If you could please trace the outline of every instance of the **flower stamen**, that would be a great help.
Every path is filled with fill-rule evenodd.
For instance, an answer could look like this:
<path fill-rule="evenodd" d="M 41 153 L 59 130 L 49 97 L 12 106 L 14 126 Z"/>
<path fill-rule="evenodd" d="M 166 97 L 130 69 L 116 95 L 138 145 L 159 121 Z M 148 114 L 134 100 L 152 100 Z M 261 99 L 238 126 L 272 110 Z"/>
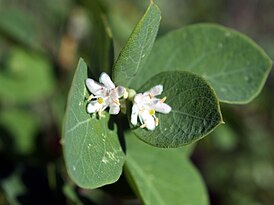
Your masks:
<path fill-rule="evenodd" d="M 112 102 L 117 105 L 120 106 L 119 100 L 113 99 L 112 98 Z"/>
<path fill-rule="evenodd" d="M 159 120 L 156 116 L 155 121 L 155 125 L 158 126 L 159 124 Z"/>
<path fill-rule="evenodd" d="M 99 108 L 98 113 L 99 118 L 105 118 L 105 114 L 104 116 L 103 111 L 104 109 Z"/>
<path fill-rule="evenodd" d="M 123 97 L 124 94 L 126 90 L 125 88 L 121 86 L 117 86 L 117 88 L 110 78 L 106 73 L 102 73 L 99 78 L 99 83 L 95 82 L 94 80 L 90 78 L 86 79 L 86 85 L 91 94 L 88 98 L 87 112 L 90 113 L 94 113 L 98 112 L 99 117 L 103 117 L 103 113 L 102 113 L 105 109 L 109 107 L 109 113 L 113 115 L 117 115 L 120 111 L 120 107 L 119 98 Z"/>
<path fill-rule="evenodd" d="M 92 100 L 94 97 L 95 96 L 91 94 L 87 99 L 88 102 Z"/>
<path fill-rule="evenodd" d="M 167 97 L 166 96 L 160 100 L 160 103 L 164 103 L 166 101 Z"/>
<path fill-rule="evenodd" d="M 149 130 L 154 130 L 156 126 L 160 125 L 159 124 L 159 118 L 156 117 L 156 112 L 167 114 L 171 111 L 171 107 L 168 104 L 164 103 L 166 101 L 167 97 L 160 99 L 154 96 L 160 95 L 161 94 L 163 90 L 163 86 L 161 85 L 157 85 L 153 87 L 148 91 L 144 93 L 139 93 L 134 96 L 132 111 L 131 118 L 131 123 L 136 126 L 138 117 L 141 124 L 140 128 L 145 128 Z"/>
<path fill-rule="evenodd" d="M 142 128 L 142 129 L 146 127 L 146 124 L 145 123 L 141 125 L 140 128 Z"/>
<path fill-rule="evenodd" d="M 140 111 L 140 113 L 143 113 L 145 110 L 143 107 Z"/>

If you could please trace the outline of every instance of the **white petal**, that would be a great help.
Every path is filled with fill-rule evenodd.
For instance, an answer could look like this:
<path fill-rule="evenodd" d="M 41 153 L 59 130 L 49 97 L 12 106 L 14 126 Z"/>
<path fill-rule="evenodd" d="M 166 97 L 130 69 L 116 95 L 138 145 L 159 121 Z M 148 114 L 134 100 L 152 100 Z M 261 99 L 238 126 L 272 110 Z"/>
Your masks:
<path fill-rule="evenodd" d="M 146 94 L 151 94 L 152 96 L 156 96 L 161 94 L 163 91 L 163 85 L 157 85 L 153 87 L 148 91 L 147 90 Z"/>
<path fill-rule="evenodd" d="M 143 111 L 145 112 L 141 113 L 141 117 L 145 124 L 146 124 L 146 128 L 149 130 L 154 130 L 156 126 L 154 118 L 147 112 L 149 111 Z"/>
<path fill-rule="evenodd" d="M 155 111 L 158 112 L 162 113 L 167 114 L 171 111 L 171 108 L 168 104 L 159 102 L 154 106 Z"/>
<path fill-rule="evenodd" d="M 102 85 L 96 82 L 92 79 L 89 79 L 89 77 L 86 81 L 86 85 L 89 90 L 93 95 L 102 96 L 104 95 L 105 91 L 106 88 Z"/>
<path fill-rule="evenodd" d="M 137 121 L 138 111 L 138 107 L 135 105 L 133 105 L 132 108 L 131 118 L 131 122 L 133 125 L 137 125 Z"/>
<path fill-rule="evenodd" d="M 124 87 L 120 86 L 118 86 L 118 88 L 117 86 L 115 90 L 117 91 L 118 98 L 122 97 L 124 94 L 126 90 Z"/>
<path fill-rule="evenodd" d="M 103 104 L 100 104 L 96 101 L 92 101 L 88 104 L 87 108 L 87 112 L 90 113 L 92 113 L 97 112 L 101 107 L 102 109 Z"/>
<path fill-rule="evenodd" d="M 139 104 L 141 104 L 144 100 L 145 96 L 144 98 L 144 95 L 139 93 L 140 94 L 136 94 L 134 97 L 134 103 Z"/>
<path fill-rule="evenodd" d="M 112 90 L 110 94 L 111 98 L 117 98 L 117 101 L 119 97 L 120 98 L 124 95 L 125 89 L 125 88 L 121 86 L 120 86 L 116 87 L 116 88 Z"/>
<path fill-rule="evenodd" d="M 151 119 L 151 120 L 144 122 L 146 123 L 146 127 L 147 129 L 152 131 L 155 130 L 156 125 L 154 119 Z"/>
<path fill-rule="evenodd" d="M 114 89 L 115 87 L 114 83 L 112 82 L 110 78 L 107 74 L 103 72 L 100 76 L 99 78 L 99 82 L 103 84 L 109 89 Z"/>
<path fill-rule="evenodd" d="M 113 115 L 117 115 L 119 113 L 120 109 L 121 108 L 117 105 L 111 105 L 110 108 L 109 113 Z"/>

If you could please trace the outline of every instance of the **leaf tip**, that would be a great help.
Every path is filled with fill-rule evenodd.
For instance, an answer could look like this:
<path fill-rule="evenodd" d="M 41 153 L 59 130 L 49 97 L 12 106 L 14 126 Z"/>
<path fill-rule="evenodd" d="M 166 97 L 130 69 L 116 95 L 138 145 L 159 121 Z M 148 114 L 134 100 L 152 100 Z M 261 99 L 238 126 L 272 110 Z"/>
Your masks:
<path fill-rule="evenodd" d="M 85 62 L 83 58 L 81 56 L 79 59 L 79 62 Z"/>

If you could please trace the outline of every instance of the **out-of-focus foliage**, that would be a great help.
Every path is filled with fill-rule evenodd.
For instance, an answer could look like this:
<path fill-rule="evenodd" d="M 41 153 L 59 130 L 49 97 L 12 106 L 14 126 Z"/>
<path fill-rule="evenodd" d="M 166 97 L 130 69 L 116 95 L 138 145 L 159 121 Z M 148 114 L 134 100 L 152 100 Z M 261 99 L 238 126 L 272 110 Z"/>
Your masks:
<path fill-rule="evenodd" d="M 96 3 L 89 5 L 89 0 L 0 0 L 0 162 L 0 204 L 137 204 L 141 203 L 133 197 L 132 192 L 126 192 L 129 188 L 123 177 L 115 184 L 99 190 L 86 190 L 76 187 L 69 179 L 65 170 L 60 147 L 61 123 L 63 116 L 68 88 L 79 54 L 89 60 L 92 75 L 98 75 L 97 68 L 102 66 L 107 72 L 113 61 L 113 52 L 112 37 L 114 41 L 115 54 L 121 49 L 147 5 L 148 1 L 132 0 L 91 0 Z M 192 158 L 201 171 L 203 175 L 210 193 L 211 204 L 238 204 L 273 204 L 274 180 L 273 145 L 274 122 L 273 95 L 274 79 L 273 72 L 267 80 L 266 87 L 256 100 L 247 106 L 227 106 L 224 113 L 226 126 L 218 129 L 206 140 L 201 141 Z M 162 19 L 159 35 L 188 24 L 198 22 L 213 22 L 232 27 L 250 36 L 263 47 L 273 60 L 274 58 L 274 0 L 156 0 L 162 12 Z M 99 53 L 107 54 L 99 60 Z M 116 190 L 124 190 L 118 195 Z"/>
<path fill-rule="evenodd" d="M 256 100 L 246 109 L 239 108 L 235 107 L 226 109 L 225 113 L 229 115 L 226 120 L 228 127 L 222 127 L 212 134 L 205 142 L 205 144 L 199 144 L 193 158 L 200 167 L 208 185 L 212 198 L 216 204 L 272 204 L 274 199 L 272 194 L 274 187 L 274 179 L 273 148 L 274 144 L 273 135 L 273 115 L 267 108 L 271 109 L 269 103 L 264 101 L 270 97 L 260 96 L 262 97 Z M 206 155 L 206 161 L 203 156 Z"/>

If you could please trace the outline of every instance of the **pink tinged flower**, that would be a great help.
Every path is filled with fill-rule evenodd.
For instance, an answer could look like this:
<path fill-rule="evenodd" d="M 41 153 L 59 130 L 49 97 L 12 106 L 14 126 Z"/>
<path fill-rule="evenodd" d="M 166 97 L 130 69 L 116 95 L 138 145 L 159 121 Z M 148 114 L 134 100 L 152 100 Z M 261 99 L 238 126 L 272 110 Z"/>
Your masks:
<path fill-rule="evenodd" d="M 165 97 L 161 99 L 154 97 L 161 94 L 163 90 L 163 86 L 161 85 L 157 85 L 152 88 L 148 91 L 144 93 L 140 93 L 135 95 L 132 109 L 131 118 L 131 122 L 135 127 L 137 124 L 138 117 L 141 124 L 140 128 L 146 128 L 149 130 L 154 130 L 156 126 L 158 126 L 159 122 L 158 118 L 156 116 L 156 112 L 167 114 L 171 111 L 171 107 L 167 104 L 163 102 L 167 99 Z"/>
<path fill-rule="evenodd" d="M 111 80 L 109 76 L 105 73 L 102 73 L 99 78 L 99 83 L 95 82 L 93 79 L 89 79 L 89 77 L 86 81 L 86 85 L 89 90 L 92 94 L 90 96 L 88 100 L 90 101 L 87 107 L 87 112 L 90 113 L 94 113 L 98 112 L 99 116 L 102 116 L 102 112 L 107 108 L 109 107 L 109 113 L 114 115 L 118 114 L 120 110 L 120 106 L 119 99 L 123 96 L 125 92 L 125 88 L 121 86 L 119 86 L 115 87 L 115 85 Z"/>

